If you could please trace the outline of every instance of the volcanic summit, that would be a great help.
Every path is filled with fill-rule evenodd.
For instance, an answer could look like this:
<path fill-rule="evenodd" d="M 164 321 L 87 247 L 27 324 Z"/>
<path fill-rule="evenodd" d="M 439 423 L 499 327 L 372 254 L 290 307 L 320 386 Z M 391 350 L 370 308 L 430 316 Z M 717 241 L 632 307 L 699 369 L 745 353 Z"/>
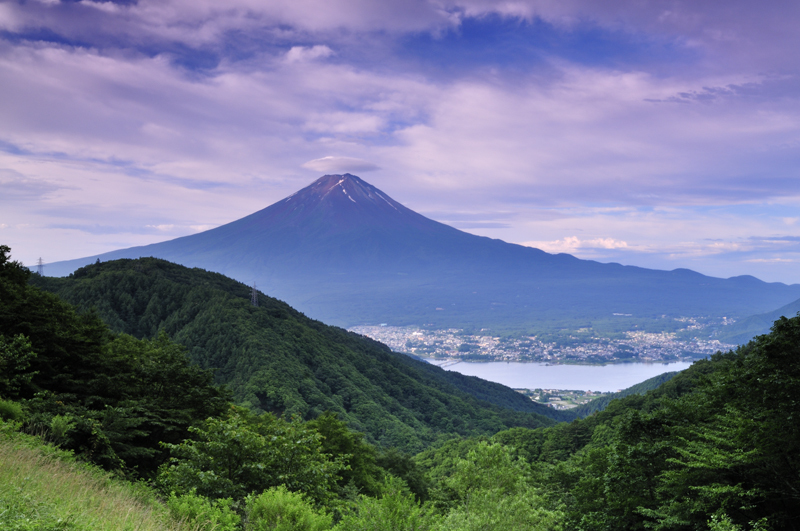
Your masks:
<path fill-rule="evenodd" d="M 284 300 L 314 318 L 342 326 L 384 322 L 401 325 L 426 324 L 445 328 L 502 323 L 508 328 L 524 328 L 533 323 L 607 319 L 614 314 L 630 314 L 639 317 L 702 315 L 744 316 L 772 310 L 800 298 L 800 285 L 766 283 L 747 276 L 724 279 L 709 277 L 686 269 L 663 271 L 583 260 L 565 254 L 551 255 L 540 250 L 466 233 L 418 214 L 355 175 L 325 175 L 294 194 L 262 210 L 211 230 L 151 245 L 120 250 L 47 266 L 48 274 L 65 275 L 86 264 L 99 260 L 153 256 L 189 266 L 220 272 L 249 284 L 256 282 L 261 291 Z"/>

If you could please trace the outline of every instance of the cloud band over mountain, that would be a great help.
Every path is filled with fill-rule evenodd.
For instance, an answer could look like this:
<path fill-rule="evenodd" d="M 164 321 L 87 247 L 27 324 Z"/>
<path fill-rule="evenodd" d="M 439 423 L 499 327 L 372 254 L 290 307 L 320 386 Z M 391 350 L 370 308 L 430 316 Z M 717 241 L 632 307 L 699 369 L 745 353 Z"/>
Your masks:
<path fill-rule="evenodd" d="M 503 213 L 502 217 L 474 222 L 470 231 L 511 241 L 626 241 L 629 250 L 597 246 L 593 258 L 654 266 L 642 248 L 655 249 L 663 268 L 688 266 L 710 274 L 750 273 L 769 280 L 799 281 L 798 252 L 787 247 L 760 263 L 747 253 L 673 254 L 666 249 L 713 240 L 736 242 L 744 237 L 800 237 L 800 225 L 784 223 L 800 209 L 800 62 L 799 5 L 793 2 L 674 3 L 658 1 L 568 2 L 515 1 L 259 2 L 236 0 L 221 6 L 210 1 L 58 2 L 0 3 L 0 167 L 13 176 L 16 195 L 0 194 L 4 239 L 24 261 L 65 259 L 152 241 L 146 231 L 124 229 L 138 224 L 176 227 L 169 237 L 190 233 L 192 226 L 219 225 L 275 201 L 322 172 L 374 171 L 370 179 L 382 186 L 392 182 L 397 197 L 421 212 Z M 80 226 L 91 228 L 95 236 L 87 239 Z"/>

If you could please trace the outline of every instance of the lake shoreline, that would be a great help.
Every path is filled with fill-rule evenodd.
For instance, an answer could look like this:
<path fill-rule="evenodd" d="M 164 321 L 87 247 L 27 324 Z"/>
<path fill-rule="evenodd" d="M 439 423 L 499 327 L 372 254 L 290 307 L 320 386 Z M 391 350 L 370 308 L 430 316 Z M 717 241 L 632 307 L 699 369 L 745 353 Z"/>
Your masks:
<path fill-rule="evenodd" d="M 577 361 L 550 361 L 546 362 L 531 360 L 467 360 L 448 358 L 424 358 L 417 356 L 421 359 L 433 365 L 441 366 L 446 363 L 451 362 L 446 366 L 450 366 L 462 363 L 476 364 L 495 363 L 506 363 L 535 364 L 545 366 L 560 366 L 564 365 L 577 366 L 595 366 L 599 367 L 606 366 L 629 365 L 639 364 L 654 365 L 660 364 L 667 365 L 677 363 L 693 363 L 700 360 L 707 359 L 707 357 L 687 358 L 666 361 L 662 360 L 627 360 L 611 361 L 603 363 L 593 363 Z"/>
<path fill-rule="evenodd" d="M 654 362 L 635 362 L 607 364 L 603 365 L 505 361 L 460 361 L 442 366 L 443 369 L 501 384 L 514 389 L 564 389 L 615 392 L 622 390 L 664 373 L 681 371 L 689 367 L 695 360 L 690 361 Z"/>

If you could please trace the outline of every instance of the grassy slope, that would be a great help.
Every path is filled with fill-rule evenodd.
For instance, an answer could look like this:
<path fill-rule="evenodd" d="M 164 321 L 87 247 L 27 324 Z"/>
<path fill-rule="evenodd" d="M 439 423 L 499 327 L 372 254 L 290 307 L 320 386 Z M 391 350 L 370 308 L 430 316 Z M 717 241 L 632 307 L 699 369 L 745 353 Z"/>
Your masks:
<path fill-rule="evenodd" d="M 385 346 L 352 333 L 309 319 L 282 302 L 260 294 L 258 308 L 249 305 L 249 287 L 218 274 L 187 268 L 156 259 L 118 260 L 85 267 L 69 279 L 35 278 L 33 282 L 85 310 L 93 306 L 113 329 L 140 337 L 151 337 L 163 328 L 172 338 L 188 347 L 191 358 L 205 368 L 216 368 L 218 383 L 229 385 L 237 401 L 254 408 L 312 418 L 326 410 L 336 411 L 354 429 L 364 432 L 373 443 L 416 451 L 443 435 L 490 434 L 512 426 L 538 427 L 552 424 L 554 420 L 543 415 L 560 418 L 553 410 L 531 403 L 508 388 L 476 379 L 467 379 L 399 354 L 393 353 Z"/>
<path fill-rule="evenodd" d="M 172 520 L 165 506 L 158 502 L 148 489 L 113 479 L 105 472 L 74 460 L 70 454 L 45 445 L 35 438 L 21 434 L 3 434 L 3 424 L 0 420 L 0 529 L 19 531 L 35 530 L 40 531 L 58 530 L 69 531 L 188 531 L 188 527 Z"/>

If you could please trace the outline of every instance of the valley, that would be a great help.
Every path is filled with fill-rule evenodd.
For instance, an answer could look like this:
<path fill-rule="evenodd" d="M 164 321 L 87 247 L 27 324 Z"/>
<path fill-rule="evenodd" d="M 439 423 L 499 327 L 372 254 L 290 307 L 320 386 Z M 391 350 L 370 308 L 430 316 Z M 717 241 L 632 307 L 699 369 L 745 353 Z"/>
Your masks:
<path fill-rule="evenodd" d="M 587 404 L 593 400 L 604 397 L 611 393 L 594 392 L 590 390 L 570 390 L 534 388 L 536 389 L 514 389 L 518 392 L 536 402 L 547 405 L 556 409 L 572 409 Z"/>

